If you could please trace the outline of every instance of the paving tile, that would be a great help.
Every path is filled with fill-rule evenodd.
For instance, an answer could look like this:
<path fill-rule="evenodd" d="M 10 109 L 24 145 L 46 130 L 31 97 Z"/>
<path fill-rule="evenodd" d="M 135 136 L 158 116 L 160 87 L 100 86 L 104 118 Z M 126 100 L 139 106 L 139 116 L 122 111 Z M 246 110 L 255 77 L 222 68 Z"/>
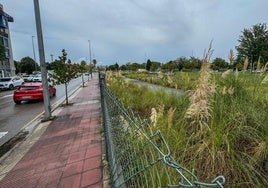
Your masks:
<path fill-rule="evenodd" d="M 84 161 L 78 161 L 80 162 L 76 162 L 69 164 L 66 165 L 63 171 L 63 177 L 71 176 L 72 175 L 81 173 L 83 169 Z"/>
<path fill-rule="evenodd" d="M 94 156 L 98 156 L 101 155 L 101 146 L 102 145 L 98 144 L 93 147 L 91 146 L 87 148 L 86 154 L 85 158 L 88 159 L 86 158 L 90 158 Z"/>
<path fill-rule="evenodd" d="M 96 156 L 91 158 L 85 159 L 83 169 L 83 171 L 93 170 L 91 169 L 99 168 L 101 165 L 101 156 Z"/>
<path fill-rule="evenodd" d="M 93 185 L 100 182 L 102 177 L 101 174 L 101 170 L 99 167 L 98 169 L 94 169 L 89 171 L 87 171 L 82 174 L 81 187 L 85 187 L 88 186 Z"/>
<path fill-rule="evenodd" d="M 61 179 L 59 186 L 59 188 L 76 188 L 80 187 L 81 174 L 77 174 L 75 175 L 74 175 L 67 177 Z"/>
<path fill-rule="evenodd" d="M 56 170 L 51 170 L 47 171 L 44 173 L 40 175 L 40 178 L 38 182 L 37 187 L 54 187 L 58 185 L 61 177 L 62 175 L 62 169 L 54 169 Z"/>

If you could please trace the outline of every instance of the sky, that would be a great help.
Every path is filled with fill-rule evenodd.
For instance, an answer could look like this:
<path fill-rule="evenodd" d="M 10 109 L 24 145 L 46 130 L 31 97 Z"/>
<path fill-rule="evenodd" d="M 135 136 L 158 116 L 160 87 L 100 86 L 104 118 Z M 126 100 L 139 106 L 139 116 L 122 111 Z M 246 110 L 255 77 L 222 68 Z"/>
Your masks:
<path fill-rule="evenodd" d="M 39 0 L 43 39 L 46 63 L 59 58 L 61 55 L 62 48 L 66 50 L 69 59 L 74 63 L 79 63 L 83 60 L 89 61 L 90 57 L 97 60 L 97 65 L 112 65 L 116 63 L 121 65 L 131 62 L 144 63 L 147 59 L 164 63 L 178 58 L 182 56 L 188 58 L 192 56 L 202 59 L 205 51 L 208 49 L 211 42 L 214 51 L 211 59 L 218 57 L 228 60 L 228 55 L 231 49 L 236 53 L 235 46 L 239 45 L 238 40 L 245 28 L 249 29 L 254 25 L 260 23 L 267 23 L 268 17 L 267 6 L 268 8 L 268 0 Z M 0 0 L 5 12 L 14 17 L 14 22 L 9 23 L 13 54 L 14 60 L 19 61 L 24 57 L 28 56 L 34 59 L 34 53 L 39 63 L 39 55 L 34 8 L 34 0 Z"/>

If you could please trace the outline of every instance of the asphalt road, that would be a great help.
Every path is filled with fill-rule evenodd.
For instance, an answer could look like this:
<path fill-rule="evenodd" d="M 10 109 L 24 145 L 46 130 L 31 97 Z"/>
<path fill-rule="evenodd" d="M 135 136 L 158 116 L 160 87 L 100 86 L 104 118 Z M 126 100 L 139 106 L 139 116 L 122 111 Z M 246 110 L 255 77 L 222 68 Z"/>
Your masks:
<path fill-rule="evenodd" d="M 39 115 L 44 112 L 44 106 L 42 101 L 34 102 L 24 102 L 21 104 L 15 104 L 13 100 L 13 91 L 0 91 L 0 146 L 2 145 L 15 135 L 27 124 L 35 119 Z M 54 87 L 56 87 L 57 91 L 56 96 L 51 98 L 50 104 L 52 106 L 60 101 L 63 101 L 65 98 L 65 89 L 64 85 L 58 85 Z M 78 88 L 82 85 L 82 81 L 81 77 L 72 80 L 68 86 L 68 94 L 72 93 Z M 88 76 L 85 77 L 85 81 Z"/>

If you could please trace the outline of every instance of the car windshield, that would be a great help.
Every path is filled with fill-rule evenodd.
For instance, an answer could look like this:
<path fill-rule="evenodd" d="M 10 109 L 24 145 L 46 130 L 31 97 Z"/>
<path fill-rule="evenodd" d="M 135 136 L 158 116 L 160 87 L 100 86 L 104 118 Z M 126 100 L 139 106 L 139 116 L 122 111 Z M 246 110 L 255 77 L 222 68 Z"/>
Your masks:
<path fill-rule="evenodd" d="M 11 80 L 11 78 L 2 78 L 1 77 L 0 82 L 7 82 Z"/>
<path fill-rule="evenodd" d="M 20 90 L 34 90 L 40 88 L 37 86 L 22 86 L 21 85 Z"/>

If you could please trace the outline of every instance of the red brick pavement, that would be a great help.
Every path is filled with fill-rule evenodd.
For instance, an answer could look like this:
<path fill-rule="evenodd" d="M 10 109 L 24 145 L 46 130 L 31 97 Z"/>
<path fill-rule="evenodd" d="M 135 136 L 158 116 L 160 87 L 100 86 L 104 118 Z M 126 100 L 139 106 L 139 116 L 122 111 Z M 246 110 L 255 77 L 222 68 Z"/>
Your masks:
<path fill-rule="evenodd" d="M 55 119 L 51 122 L 46 130 L 39 139 L 25 155 L 0 182 L 0 187 L 10 188 L 48 187 L 48 188 L 59 187 L 67 188 L 74 187 L 74 188 L 81 187 L 96 188 L 103 187 L 102 182 L 102 157 L 101 116 L 100 91 L 96 74 L 95 77 L 89 80 L 86 87 L 82 88 L 79 92 L 70 102 L 72 105 L 65 106 Z"/>

